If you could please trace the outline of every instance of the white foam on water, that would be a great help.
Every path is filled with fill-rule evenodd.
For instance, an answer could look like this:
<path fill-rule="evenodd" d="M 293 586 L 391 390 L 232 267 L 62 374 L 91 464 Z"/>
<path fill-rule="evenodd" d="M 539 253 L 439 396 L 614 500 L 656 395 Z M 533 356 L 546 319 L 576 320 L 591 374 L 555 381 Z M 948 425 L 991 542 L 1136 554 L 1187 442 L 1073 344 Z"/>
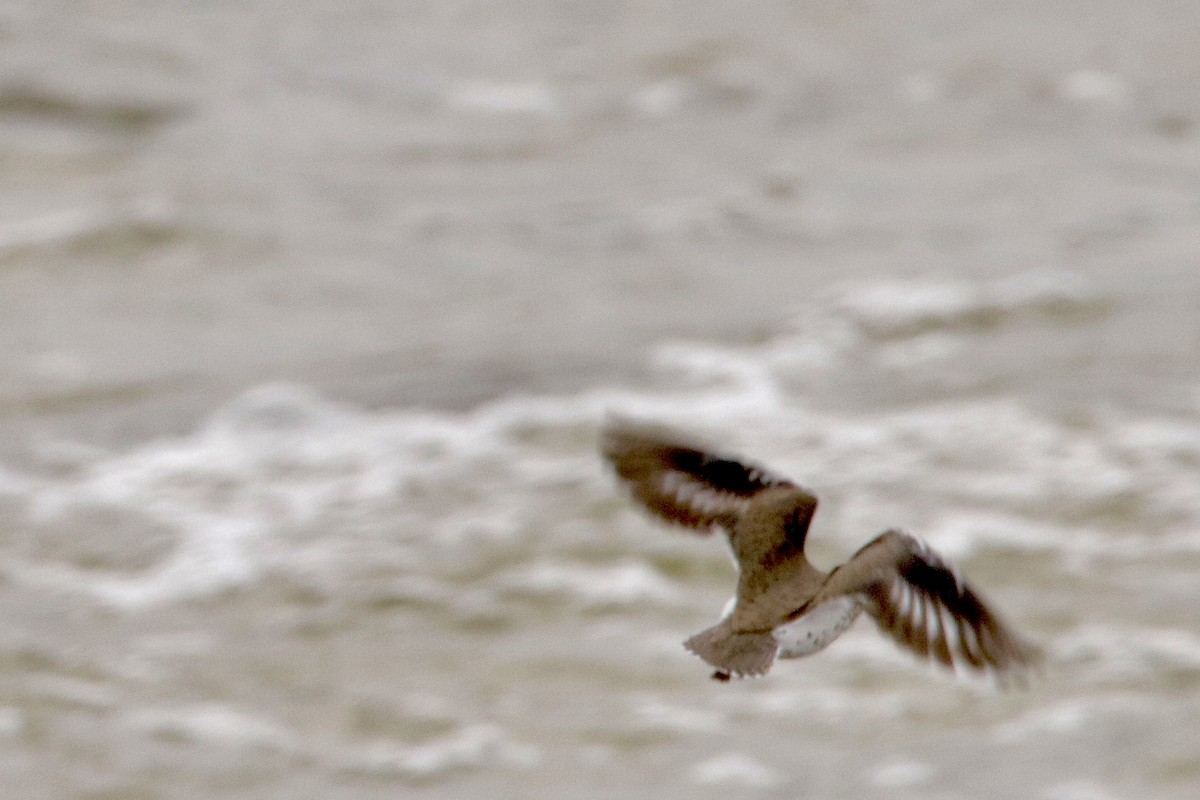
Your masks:
<path fill-rule="evenodd" d="M 1061 556 L 1061 565 L 1076 573 L 1099 559 L 1127 559 L 1200 553 L 1200 538 L 1193 535 L 1126 533 L 1110 533 L 1092 526 L 1050 524 L 1036 518 L 998 512 L 996 511 L 949 511 L 939 515 L 922 529 L 921 535 L 943 555 L 961 560 L 985 548 L 1015 552 L 1038 553 Z"/>
<path fill-rule="evenodd" d="M 868 772 L 867 777 L 869 783 L 880 788 L 892 789 L 918 786 L 929 782 L 936 774 L 935 768 L 926 762 L 910 759 L 901 758 L 890 760 L 876 766 Z"/>
<path fill-rule="evenodd" d="M 504 588 L 525 593 L 544 594 L 567 594 L 588 607 L 614 607 L 651 604 L 660 605 L 679 605 L 683 596 L 676 586 L 644 563 L 633 562 L 601 567 L 578 564 L 551 562 L 540 562 L 521 568 L 499 578 L 499 583 Z"/>
<path fill-rule="evenodd" d="M 634 727 L 640 730 L 660 731 L 685 734 L 715 734 L 728 729 L 729 719 L 727 714 L 711 709 L 686 707 L 668 703 L 656 698 L 641 697 L 635 699 L 635 707 L 632 712 Z"/>
<path fill-rule="evenodd" d="M 927 281 L 848 283 L 817 291 L 793 317 L 790 325 L 765 341 L 751 346 L 720 346 L 698 342 L 666 342 L 657 349 L 654 362 L 661 372 L 692 390 L 705 386 L 725 386 L 735 404 L 751 395 L 768 401 L 775 410 L 790 408 L 790 397 L 838 376 L 846 377 L 865 366 L 897 372 L 897 380 L 912 381 L 912 369 L 924 370 L 925 379 L 944 382 L 948 377 L 936 369 L 940 364 L 996 330 L 1035 322 L 1040 325 L 1076 324 L 1081 319 L 1100 318 L 1108 308 L 1108 300 L 1077 275 L 1054 270 L 1033 270 L 989 282 Z"/>
<path fill-rule="evenodd" d="M 545 81 L 498 81 L 478 79 L 457 81 L 450 86 L 445 94 L 445 102 L 451 108 L 459 111 L 486 114 L 513 115 L 558 116 L 563 110 L 562 103 L 554 87 Z"/>
<path fill-rule="evenodd" d="M 0 735 L 7 736 L 17 736 L 23 733 L 27 726 L 27 721 L 25 715 L 20 709 L 8 706 L 0 707 Z"/>
<path fill-rule="evenodd" d="M 905 338 L 940 330 L 970 331 L 992 328 L 1010 321 L 1099 310 L 1103 299 L 1089 289 L 1086 281 L 1073 273 L 1045 270 L 1035 270 L 988 282 L 943 281 L 939 282 L 883 282 L 865 285 L 850 285 L 843 288 L 835 306 L 854 327 L 865 335 L 879 339 Z"/>
<path fill-rule="evenodd" d="M 835 656 L 837 646 L 819 655 L 820 660 L 776 665 L 773 669 L 789 673 L 786 679 L 773 683 L 780 688 L 767 689 L 748 695 L 718 697 L 714 702 L 733 716 L 748 714 L 808 720 L 821 720 L 840 726 L 851 719 L 870 724 L 877 721 L 894 720 L 912 713 L 922 702 L 902 691 L 864 691 L 860 684 L 849 685 L 863 672 L 856 668 L 860 665 Z M 882 674 L 890 673 L 887 663 L 872 662 L 867 668 Z M 915 662 L 909 657 L 903 667 L 912 669 Z"/>
<path fill-rule="evenodd" d="M 841 309 L 846 316 L 860 331 L 877 338 L 897 338 L 910 336 L 930 330 L 969 323 L 973 318 L 982 322 L 991 309 L 985 302 L 982 292 L 972 285 L 948 282 L 941 284 L 929 284 L 914 286 L 905 283 L 881 284 L 862 288 L 846 295 L 841 302 Z"/>
<path fill-rule="evenodd" d="M 187 536 L 169 559 L 158 568 L 142 578 L 102 578 L 91 582 L 91 589 L 103 599 L 114 605 L 129 608 L 142 607 L 165 601 L 204 596 L 250 582 L 258 575 L 258 568 L 249 548 L 265 534 L 263 526 L 252 521 L 221 517 L 201 522 L 194 518 L 187 522 Z"/>
<path fill-rule="evenodd" d="M 485 722 L 466 724 L 441 737 L 417 744 L 400 744 L 386 739 L 350 745 L 330 745 L 311 741 L 268 719 L 218 704 L 204 704 L 184 707 L 149 707 L 126 713 L 122 718 L 124 726 L 140 734 L 185 741 L 199 745 L 278 752 L 330 760 L 336 769 L 352 773 L 428 780 L 458 769 L 492 767 L 530 769 L 541 763 L 541 749 L 510 738 L 500 726 Z"/>
<path fill-rule="evenodd" d="M 356 749 L 341 758 L 341 768 L 348 772 L 378 776 L 392 776 L 414 779 L 430 779 L 448 772 L 468 768 L 497 767 L 529 769 L 541 764 L 542 756 L 539 748 L 511 739 L 500 726 L 489 723 L 476 723 L 461 727 L 444 737 L 416 745 L 403 745 L 381 740 Z"/>
<path fill-rule="evenodd" d="M 1075 672 L 1087 675 L 1092 681 L 1097 682 L 1142 678 L 1164 668 L 1193 672 L 1200 671 L 1200 636 L 1195 631 L 1180 629 L 1131 627 L 1094 623 L 1080 626 L 1069 632 L 1056 637 L 1051 646 L 1055 661 L 1071 665 Z"/>
<path fill-rule="evenodd" d="M 51 703 L 84 708 L 95 711 L 108 711 L 117 706 L 120 698 L 118 693 L 114 688 L 97 682 L 59 674 L 42 674 L 27 678 L 25 682 L 26 690 L 31 694 Z"/>
<path fill-rule="evenodd" d="M 133 730 L 143 734 L 184 740 L 198 744 L 238 748 L 251 748 L 274 751 L 295 752 L 303 749 L 300 738 L 285 728 L 259 716 L 248 714 L 223 705 L 206 704 L 186 707 L 150 707 L 131 712 L 124 717 L 124 723 Z"/>
<path fill-rule="evenodd" d="M 463 413 L 400 409 L 370 412 L 332 402 L 301 386 L 262 386 L 226 402 L 189 435 L 152 442 L 123 453 L 80 452 L 72 469 L 51 480 L 0 467 L 0 483 L 10 515 L 39 525 L 82 507 L 111 507 L 168 529 L 175 543 L 152 568 L 117 573 L 13 553 L 0 562 L 7 575 L 132 609 L 211 595 L 279 573 L 336 588 L 343 575 L 387 566 L 429 602 L 454 604 L 461 590 L 453 577 L 469 567 L 481 592 L 564 594 L 586 607 L 688 604 L 683 588 L 635 560 L 585 567 L 573 547 L 626 532 L 631 544 L 650 523 L 622 506 L 620 521 L 592 517 L 619 495 L 595 452 L 597 429 L 610 414 L 657 420 L 703 435 L 837 499 L 817 519 L 821 540 L 851 550 L 886 526 L 901 525 L 956 560 L 986 548 L 1057 557 L 1068 568 L 1083 568 L 1097 559 L 1200 554 L 1200 421 L 1193 417 L 1147 418 L 1107 410 L 1082 423 L 1064 424 L 1005 397 L 946 400 L 881 412 L 846 413 L 806 408 L 796 376 L 856 368 L 857 359 L 899 340 L 979 336 L 978 316 L 993 325 L 1034 315 L 1044 318 L 1096 308 L 1104 301 L 1073 277 L 1048 271 L 993 282 L 842 286 L 815 299 L 798 325 L 754 345 L 729 346 L 673 341 L 658 348 L 652 363 L 664 382 L 641 388 L 596 388 L 570 394 L 505 397 Z"/>
<path fill-rule="evenodd" d="M 264 386 L 223 403 L 189 433 L 118 452 L 78 451 L 64 468 L 35 472 L 0 466 L 0 511 L 14 534 L 0 538 L 0 571 L 12 583 L 139 613 L 201 598 L 290 621 L 321 646 L 327 619 L 341 636 L 381 637 L 380 653 L 391 653 L 397 631 L 413 631 L 412 660 L 396 667 L 448 699 L 460 688 L 486 708 L 440 713 L 430 738 L 347 740 L 342 732 L 311 742 L 273 720 L 222 706 L 153 707 L 122 718 L 134 733 L 205 745 L 300 755 L 342 773 L 402 783 L 451 780 L 460 772 L 524 770 L 551 760 L 543 738 L 520 739 L 509 709 L 498 726 L 486 705 L 500 665 L 519 659 L 522 673 L 562 659 L 520 650 L 572 625 L 570 670 L 617 685 L 618 745 L 596 758 L 626 759 L 627 740 L 693 748 L 679 779 L 736 791 L 778 791 L 793 779 L 753 750 L 725 751 L 717 738 L 756 724 L 767 730 L 932 730 L 961 724 L 964 708 L 981 715 L 981 742 L 1015 748 L 1076 748 L 1094 730 L 1146 722 L 1165 707 L 1154 691 L 1173 692 L 1200 668 L 1200 642 L 1177 615 L 1139 626 L 1119 594 L 1126 591 L 1147 609 L 1170 609 L 1184 599 L 1200 548 L 1200 414 L 1157 416 L 1108 407 L 1064 422 L 1003 394 L 949 396 L 873 410 L 819 408 L 806 401 L 807 384 L 878 362 L 928 364 L 1017 319 L 1054 325 L 1062 308 L 1087 312 L 1090 294 L 1062 304 L 1033 283 L 986 290 L 928 291 L 888 316 L 868 297 L 848 312 L 835 292 L 802 321 L 754 344 L 664 343 L 654 355 L 646 384 L 535 396 L 508 396 L 461 413 L 400 408 L 371 411 L 332 402 L 303 387 Z M 885 527 L 903 526 L 952 560 L 1013 626 L 1047 651 L 1047 681 L 1070 680 L 1070 692 L 1047 701 L 980 698 L 999 691 L 991 682 L 923 663 L 863 621 L 813 658 L 776 664 L 767 679 L 707 694 L 708 667 L 681 647 L 682 639 L 713 622 L 735 579 L 724 563 L 726 543 L 672 534 L 629 503 L 597 453 L 598 431 L 609 414 L 656 421 L 680 428 L 814 488 L 823 501 L 810 538 L 815 563 L 828 569 Z M 60 537 L 105 535 L 93 520 L 112 518 L 136 531 L 165 529 L 164 547 L 123 568 L 116 556 L 92 563 L 35 540 L 43 525 Z M 949 772 L 916 748 L 909 755 L 876 751 L 852 772 L 863 787 L 911 793 L 940 786 Z M 153 643 L 114 669 L 131 680 L 171 680 L 178 663 L 209 655 L 202 642 L 156 654 Z M 702 704 L 645 689 L 690 684 L 709 698 Z M 55 702 L 88 710 L 86 693 L 63 691 Z M 553 672 L 545 705 L 569 694 Z M 420 654 L 420 636 L 437 656 L 433 667 Z M 503 693 L 529 691 L 519 674 Z M 83 515 L 84 508 L 112 508 L 116 515 Z M 427 674 L 452 662 L 453 675 Z"/>
<path fill-rule="evenodd" d="M 147 197 L 128 204 L 111 207 L 87 207 L 62 210 L 24 219 L 0 219 L 0 255 L 29 248 L 68 243 L 124 227 L 165 226 L 173 224 L 179 212 L 165 201 Z"/>
<path fill-rule="evenodd" d="M 691 82 L 679 77 L 670 77 L 640 87 L 629 96 L 628 101 L 631 107 L 640 114 L 649 117 L 667 117 L 678 113 L 694 100 L 698 88 Z"/>
<path fill-rule="evenodd" d="M 688 772 L 689 779 L 694 783 L 706 785 L 725 784 L 763 790 L 772 789 L 784 784 L 787 778 L 780 772 L 741 752 L 730 751 L 715 756 L 692 766 Z"/>
<path fill-rule="evenodd" d="M 993 736 L 997 742 L 1005 744 L 1023 741 L 1032 736 L 1059 735 L 1070 735 L 1082 729 L 1096 714 L 1098 710 L 1094 702 L 1081 698 L 1073 698 L 1044 708 L 1038 708 L 1017 719 L 1004 722 L 993 729 Z"/>
<path fill-rule="evenodd" d="M 316 525 L 324 516 L 343 508 L 369 510 L 391 504 L 418 480 L 438 484 L 447 496 L 463 481 L 489 488 L 480 468 L 493 464 L 501 484 L 507 456 L 484 429 L 496 423 L 485 415 L 475 426 L 443 416 L 419 413 L 380 417 L 346 410 L 298 387 L 265 386 L 251 391 L 218 410 L 194 435 L 152 443 L 125 454 L 97 457 L 77 480 L 39 481 L 5 473 L 11 493 L 29 498 L 31 520 L 44 523 L 81 506 L 135 509 L 175 531 L 178 541 L 171 553 L 155 568 L 133 576 L 105 574 L 52 563 L 24 563 L 10 570 L 36 582 L 91 592 L 114 605 L 131 608 L 199 596 L 250 583 L 271 567 L 297 568 L 314 560 L 287 538 L 287 529 Z M 448 508 L 457 513 L 429 514 L 426 528 L 448 528 L 469 537 L 504 538 L 518 524 L 484 494 L 485 503 L 467 502 L 461 510 L 439 502 L 437 511 Z"/>
<path fill-rule="evenodd" d="M 1091 69 L 1080 69 L 1068 73 L 1060 78 L 1057 85 L 1058 92 L 1064 99 L 1084 103 L 1106 103 L 1116 105 L 1122 104 L 1126 99 L 1128 92 L 1128 85 L 1123 79 L 1112 73 Z"/>

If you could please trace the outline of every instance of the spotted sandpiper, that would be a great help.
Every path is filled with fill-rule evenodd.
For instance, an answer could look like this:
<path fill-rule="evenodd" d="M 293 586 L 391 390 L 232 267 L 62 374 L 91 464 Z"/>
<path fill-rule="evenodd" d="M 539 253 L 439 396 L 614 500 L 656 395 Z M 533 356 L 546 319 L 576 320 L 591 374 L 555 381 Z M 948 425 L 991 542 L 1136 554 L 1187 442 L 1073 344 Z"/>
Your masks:
<path fill-rule="evenodd" d="M 829 574 L 817 569 L 807 560 L 803 547 L 818 500 L 811 491 L 787 479 L 718 452 L 666 427 L 615 419 L 606 424 L 602 444 L 603 453 L 636 501 L 665 521 L 705 535 L 719 527 L 727 536 L 740 572 L 735 595 L 721 621 L 687 640 L 684 645 L 715 668 L 713 679 L 765 675 L 777 658 L 798 658 L 826 648 L 865 611 L 887 635 L 922 659 L 932 659 L 953 670 L 958 665 L 1004 678 L 1021 675 L 1038 660 L 1037 650 L 1025 643 L 994 613 L 958 571 L 923 542 L 895 528 L 876 536 Z"/>

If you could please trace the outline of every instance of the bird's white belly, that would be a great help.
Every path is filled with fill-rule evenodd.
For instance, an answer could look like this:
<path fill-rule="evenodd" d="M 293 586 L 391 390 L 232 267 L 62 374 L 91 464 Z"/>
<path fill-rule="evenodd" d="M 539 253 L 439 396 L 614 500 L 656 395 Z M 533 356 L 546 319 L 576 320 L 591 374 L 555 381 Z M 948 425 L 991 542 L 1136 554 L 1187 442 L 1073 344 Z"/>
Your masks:
<path fill-rule="evenodd" d="M 773 636 L 779 645 L 778 658 L 797 658 L 817 652 L 826 647 L 847 630 L 862 612 L 862 608 L 851 597 L 843 597 L 826 602 L 795 620 L 773 630 Z"/>

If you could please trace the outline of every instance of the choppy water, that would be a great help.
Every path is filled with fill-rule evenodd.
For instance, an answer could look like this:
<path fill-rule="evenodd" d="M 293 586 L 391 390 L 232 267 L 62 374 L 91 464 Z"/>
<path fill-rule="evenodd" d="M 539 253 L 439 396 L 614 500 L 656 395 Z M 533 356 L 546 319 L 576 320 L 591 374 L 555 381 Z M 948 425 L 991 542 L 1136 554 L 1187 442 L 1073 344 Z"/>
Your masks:
<path fill-rule="evenodd" d="M 682 797 L 1193 798 L 1200 789 L 1200 271 L 1200 147 L 1194 30 L 1177 7 L 1089 10 L 941 3 L 903 12 L 871 7 L 697 6 L 685 24 L 653 4 L 349 5 L 336 16 L 253 3 L 176 9 L 131 3 L 104 11 L 21 6 L 0 10 L 0 625 L 0 781 L 10 797 Z M 1025 692 L 1007 692 L 920 666 L 862 622 L 819 657 L 778 664 L 765 679 L 717 685 L 679 643 L 718 616 L 735 579 L 723 546 L 663 530 L 622 499 L 596 455 L 597 427 L 613 412 L 687 427 L 814 487 L 822 499 L 809 550 L 827 568 L 886 526 L 905 526 L 954 559 L 1014 625 L 1047 650 L 1046 674 Z"/>
<path fill-rule="evenodd" d="M 275 795 L 304 790 L 328 796 L 386 794 L 399 785 L 448 794 L 477 790 L 584 795 L 716 792 L 853 796 L 882 790 L 905 795 L 1060 796 L 1187 795 L 1199 776 L 1195 753 L 1200 647 L 1193 600 L 1200 561 L 1200 421 L 1196 414 L 1144 415 L 1104 407 L 1065 420 L 996 394 L 889 405 L 883 410 L 815 410 L 804 401 L 808 385 L 885 372 L 907 389 L 954 376 L 947 363 L 969 357 L 1010 326 L 1078 327 L 1110 302 L 1057 275 L 990 286 L 860 287 L 814 301 L 805 320 L 750 346 L 678 341 L 658 348 L 644 385 L 497 399 L 465 412 L 362 409 L 292 385 L 259 386 L 214 411 L 190 433 L 111 451 L 60 447 L 36 467 L 0 473 L 3 538 L 6 774 L 33 786 L 53 762 L 66 785 Z M 919 667 L 864 624 L 818 658 L 780 665 L 767 679 L 718 687 L 678 642 L 718 614 L 733 579 L 723 547 L 659 530 L 616 495 L 595 454 L 596 424 L 611 410 L 672 421 L 716 436 L 817 487 L 824 500 L 811 548 L 829 566 L 883 526 L 904 524 L 953 557 L 1051 657 L 1043 681 L 1025 693 L 1004 694 Z"/>

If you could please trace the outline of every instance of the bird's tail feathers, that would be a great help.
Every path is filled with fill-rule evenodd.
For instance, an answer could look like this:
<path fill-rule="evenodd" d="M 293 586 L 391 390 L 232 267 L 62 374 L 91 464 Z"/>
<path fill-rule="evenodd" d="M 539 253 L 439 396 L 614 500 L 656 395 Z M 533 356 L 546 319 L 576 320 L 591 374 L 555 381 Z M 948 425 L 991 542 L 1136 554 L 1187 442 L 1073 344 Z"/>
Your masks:
<path fill-rule="evenodd" d="M 723 673 L 739 677 L 758 676 L 766 673 L 774 662 L 778 646 L 770 631 L 742 633 L 735 632 L 728 618 L 690 638 L 684 643 L 687 648 Z"/>

